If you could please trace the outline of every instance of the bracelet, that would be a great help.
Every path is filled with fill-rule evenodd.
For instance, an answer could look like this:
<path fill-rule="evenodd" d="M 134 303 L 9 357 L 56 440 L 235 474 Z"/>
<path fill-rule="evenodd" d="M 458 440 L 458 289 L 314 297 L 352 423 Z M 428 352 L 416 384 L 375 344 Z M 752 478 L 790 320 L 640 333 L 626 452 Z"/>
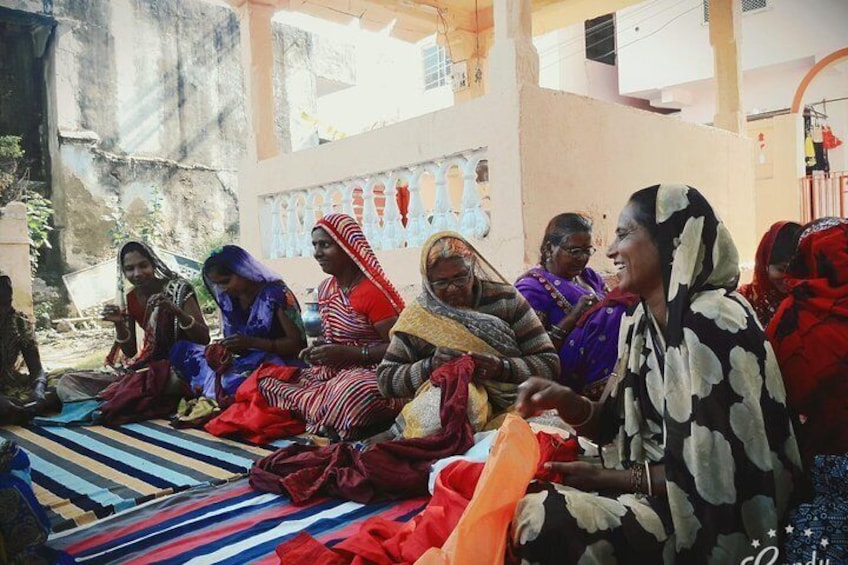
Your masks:
<path fill-rule="evenodd" d="M 128 335 L 124 338 L 118 338 L 117 334 L 116 333 L 115 343 L 120 344 L 124 344 L 128 343 L 131 339 L 131 336 L 128 332 Z"/>
<path fill-rule="evenodd" d="M 183 324 L 178 321 L 178 325 L 181 330 L 186 331 L 192 328 L 196 325 L 196 319 L 192 316 L 190 316 L 190 322 L 184 326 Z"/>
<path fill-rule="evenodd" d="M 589 405 L 589 410 L 587 415 L 582 421 L 578 423 L 574 423 L 568 422 L 570 426 L 575 428 L 584 426 L 593 418 L 595 409 L 595 404 L 585 396 L 579 396 Z"/>
<path fill-rule="evenodd" d="M 511 376 L 511 366 L 507 358 L 501 358 L 502 368 L 502 373 L 501 377 L 505 380 Z"/>
<path fill-rule="evenodd" d="M 568 336 L 570 332 L 567 332 L 561 328 L 555 325 L 552 325 L 548 333 L 553 340 L 560 341 L 564 341 Z"/>
<path fill-rule="evenodd" d="M 648 496 L 653 496 L 652 482 L 651 477 L 650 466 L 648 461 L 645 461 L 644 465 L 647 481 L 647 492 Z"/>
<path fill-rule="evenodd" d="M 631 467 L 631 489 L 636 494 L 646 494 L 643 486 L 643 482 L 645 470 L 645 466 L 642 464 L 636 464 Z"/>
<path fill-rule="evenodd" d="M 360 352 L 361 354 L 362 360 L 366 363 L 370 361 L 370 348 L 367 346 L 363 345 Z"/>

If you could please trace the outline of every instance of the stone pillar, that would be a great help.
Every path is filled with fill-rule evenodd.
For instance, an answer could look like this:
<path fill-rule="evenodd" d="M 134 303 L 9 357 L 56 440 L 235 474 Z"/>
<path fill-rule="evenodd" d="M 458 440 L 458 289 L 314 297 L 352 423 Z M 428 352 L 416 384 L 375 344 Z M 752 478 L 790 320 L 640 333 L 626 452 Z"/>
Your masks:
<path fill-rule="evenodd" d="M 494 0 L 493 6 L 494 26 L 494 42 L 489 59 L 489 74 L 491 78 L 490 87 L 494 90 L 507 89 L 511 90 L 523 84 L 538 85 L 539 75 L 539 57 L 532 40 L 532 13 L 531 0 Z"/>
<path fill-rule="evenodd" d="M 252 160 L 257 162 L 279 154 L 279 147 L 275 132 L 274 110 L 275 102 L 273 83 L 273 36 L 271 20 L 277 9 L 286 7 L 279 5 L 286 3 L 277 1 L 248 0 L 239 7 L 241 44 L 244 78 L 246 113 L 248 117 L 249 134 L 248 153 Z"/>
<path fill-rule="evenodd" d="M 741 44 L 741 7 L 740 0 L 709 0 L 709 21 L 710 40 L 714 53 L 714 75 L 716 79 L 716 112 L 713 126 L 740 134 L 744 133 L 746 120 L 742 103 Z"/>

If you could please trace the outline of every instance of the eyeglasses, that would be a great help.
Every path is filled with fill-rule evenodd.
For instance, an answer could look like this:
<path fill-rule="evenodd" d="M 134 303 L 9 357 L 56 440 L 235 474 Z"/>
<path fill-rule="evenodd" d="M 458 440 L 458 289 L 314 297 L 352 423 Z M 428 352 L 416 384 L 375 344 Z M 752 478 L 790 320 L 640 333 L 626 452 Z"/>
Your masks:
<path fill-rule="evenodd" d="M 598 250 L 594 247 L 586 247 L 588 248 L 580 247 L 572 247 L 568 248 L 560 248 L 565 252 L 573 257 L 577 257 L 584 256 L 590 257 Z"/>
<path fill-rule="evenodd" d="M 446 290 L 450 287 L 461 288 L 469 283 L 473 277 L 473 272 L 470 272 L 465 275 L 459 276 L 451 279 L 447 279 L 432 281 L 430 283 L 433 289 L 438 290 Z"/>

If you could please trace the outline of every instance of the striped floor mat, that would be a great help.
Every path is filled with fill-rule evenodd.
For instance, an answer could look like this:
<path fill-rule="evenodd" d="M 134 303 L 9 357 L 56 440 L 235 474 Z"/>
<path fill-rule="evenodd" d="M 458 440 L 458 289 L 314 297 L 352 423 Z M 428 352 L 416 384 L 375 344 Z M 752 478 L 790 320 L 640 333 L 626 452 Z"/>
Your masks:
<path fill-rule="evenodd" d="M 323 499 L 302 507 L 294 506 L 285 497 L 253 491 L 244 478 L 226 485 L 196 488 L 146 505 L 86 527 L 54 537 L 49 544 L 53 548 L 67 551 L 78 563 L 88 565 L 116 563 L 131 564 L 216 564 L 281 563 L 275 552 L 276 546 L 304 530 L 330 547 L 356 532 L 363 521 L 376 515 L 388 520 L 406 522 L 426 506 L 426 499 L 365 505 L 346 501 Z"/>
<path fill-rule="evenodd" d="M 28 454 L 31 460 L 34 489 L 39 500 L 48 510 L 54 533 L 82 525 L 151 500 L 201 485 L 227 482 L 245 476 L 253 461 L 289 442 L 276 442 L 274 446 L 261 447 L 214 437 L 201 430 L 174 430 L 164 419 L 126 425 L 116 429 L 98 426 L 84 427 L 57 427 L 34 426 L 1 428 L 0 436 L 16 441 Z"/>

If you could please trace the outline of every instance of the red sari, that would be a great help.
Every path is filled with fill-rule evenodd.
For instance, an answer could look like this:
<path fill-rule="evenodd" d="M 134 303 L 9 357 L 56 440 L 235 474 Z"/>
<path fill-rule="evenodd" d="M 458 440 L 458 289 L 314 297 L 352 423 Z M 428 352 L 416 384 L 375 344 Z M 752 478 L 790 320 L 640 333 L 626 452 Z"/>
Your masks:
<path fill-rule="evenodd" d="M 779 291 L 771 282 L 768 275 L 768 271 L 774 246 L 779 234 L 785 227 L 794 222 L 782 221 L 773 224 L 760 241 L 755 258 L 755 268 L 752 282 L 739 287 L 738 292 L 744 296 L 753 307 L 760 322 L 765 328 L 768 324 L 786 295 Z"/>
<path fill-rule="evenodd" d="M 804 423 L 798 431 L 802 450 L 807 457 L 816 454 L 848 454 L 848 219 L 824 218 L 807 227 L 801 237 L 797 256 L 790 267 L 786 280 L 791 294 L 781 305 L 767 328 L 766 335 L 773 346 L 786 384 L 788 404 L 803 416 Z"/>

